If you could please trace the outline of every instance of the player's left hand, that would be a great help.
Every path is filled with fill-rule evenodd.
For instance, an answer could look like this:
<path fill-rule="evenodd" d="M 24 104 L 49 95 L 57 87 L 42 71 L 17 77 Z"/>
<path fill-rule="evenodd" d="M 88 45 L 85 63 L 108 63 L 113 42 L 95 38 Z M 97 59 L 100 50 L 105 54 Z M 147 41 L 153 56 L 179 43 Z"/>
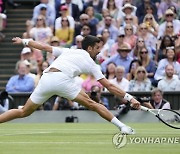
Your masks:
<path fill-rule="evenodd" d="M 140 105 L 141 107 L 140 102 L 133 98 L 132 100 L 131 98 L 131 107 L 135 108 L 136 109 L 140 109 Z"/>
<path fill-rule="evenodd" d="M 22 44 L 22 39 L 19 37 L 14 37 L 12 40 L 14 44 Z"/>

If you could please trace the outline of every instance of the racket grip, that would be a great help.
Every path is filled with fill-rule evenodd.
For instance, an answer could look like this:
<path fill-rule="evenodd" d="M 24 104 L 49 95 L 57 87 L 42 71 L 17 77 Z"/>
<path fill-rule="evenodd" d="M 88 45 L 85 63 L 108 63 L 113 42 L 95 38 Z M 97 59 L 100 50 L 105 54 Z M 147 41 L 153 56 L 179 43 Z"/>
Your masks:
<path fill-rule="evenodd" d="M 144 111 L 148 111 L 149 109 L 149 108 L 142 106 L 139 108 Z"/>

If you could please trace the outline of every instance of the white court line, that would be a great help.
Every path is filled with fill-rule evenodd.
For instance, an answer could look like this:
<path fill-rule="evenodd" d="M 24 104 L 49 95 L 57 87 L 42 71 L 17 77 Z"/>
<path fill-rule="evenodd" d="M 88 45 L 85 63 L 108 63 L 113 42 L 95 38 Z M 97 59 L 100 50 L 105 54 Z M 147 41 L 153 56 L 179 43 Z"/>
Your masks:
<path fill-rule="evenodd" d="M 112 142 L 96 142 L 98 141 L 94 142 L 83 142 L 85 141 L 81 142 L 66 142 L 62 141 L 64 142 L 0 142 L 0 144 L 94 144 L 92 145 L 96 144 L 100 145 L 107 144 L 112 144 Z"/>

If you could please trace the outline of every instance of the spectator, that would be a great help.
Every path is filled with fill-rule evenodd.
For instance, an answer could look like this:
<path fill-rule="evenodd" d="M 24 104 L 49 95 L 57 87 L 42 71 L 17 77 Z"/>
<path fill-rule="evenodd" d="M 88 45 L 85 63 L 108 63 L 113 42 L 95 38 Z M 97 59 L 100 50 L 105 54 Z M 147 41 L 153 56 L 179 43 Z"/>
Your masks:
<path fill-rule="evenodd" d="M 21 52 L 21 59 L 22 61 L 26 60 L 27 62 L 28 64 L 29 62 L 30 67 L 30 71 L 36 73 L 37 73 L 38 64 L 36 60 L 36 58 L 35 60 L 32 56 L 33 54 L 31 48 L 27 47 L 24 47 Z"/>
<path fill-rule="evenodd" d="M 152 84 L 154 81 L 154 75 L 156 70 L 156 66 L 154 61 L 150 58 L 149 53 L 146 47 L 144 46 L 140 51 L 138 54 L 138 58 L 141 62 L 143 67 L 145 68 L 147 72 L 147 76 L 151 81 Z"/>
<path fill-rule="evenodd" d="M 125 35 L 124 42 L 128 43 L 131 47 L 132 50 L 135 46 L 137 38 L 136 34 L 135 36 L 133 29 L 134 30 L 132 25 L 128 24 L 126 24 L 125 28 L 124 26 Z"/>
<path fill-rule="evenodd" d="M 103 45 L 101 50 L 100 53 L 99 53 L 97 58 L 99 59 L 100 63 L 102 63 L 102 62 L 110 57 L 111 57 L 111 53 L 110 49 L 111 51 L 111 47 L 114 42 L 114 40 L 110 38 L 110 33 L 108 29 L 104 29 L 102 32 L 101 41 L 102 39 L 102 45 Z"/>
<path fill-rule="evenodd" d="M 71 46 L 72 49 L 82 49 L 82 41 L 84 37 L 81 35 L 77 35 L 75 38 L 75 45 Z"/>
<path fill-rule="evenodd" d="M 173 46 L 175 45 L 174 42 L 170 36 L 166 35 L 164 35 L 164 37 L 160 41 L 159 45 L 160 43 L 160 46 L 157 51 L 156 53 L 155 62 L 158 63 L 161 59 L 166 58 L 166 47 Z"/>
<path fill-rule="evenodd" d="M 40 4 L 36 6 L 33 10 L 33 16 L 32 20 L 33 20 L 35 24 L 38 17 L 39 16 L 41 11 L 43 10 L 41 10 L 43 5 L 44 9 L 46 4 L 46 16 L 45 16 L 47 19 L 48 22 L 50 19 L 50 25 L 53 24 L 54 24 L 55 19 L 56 15 L 55 11 L 55 7 L 52 6 L 49 2 L 49 0 L 40 0 Z"/>
<path fill-rule="evenodd" d="M 142 2 L 137 6 L 137 10 L 136 13 L 138 20 L 139 18 L 139 23 L 142 23 L 145 15 L 149 12 L 146 11 L 146 9 L 151 9 L 153 13 L 153 15 L 155 18 L 156 20 L 157 12 L 157 8 L 154 3 L 149 0 L 141 0 Z"/>
<path fill-rule="evenodd" d="M 158 88 L 162 90 L 163 91 L 180 91 L 180 80 L 176 77 L 178 76 L 174 76 L 174 70 L 175 72 L 174 67 L 174 66 L 170 64 L 168 64 L 167 66 L 166 64 L 165 71 L 165 77 L 163 79 L 158 82 Z"/>
<path fill-rule="evenodd" d="M 130 64 L 132 60 L 132 59 L 129 55 L 129 54 L 131 50 L 131 48 L 125 44 L 122 44 L 117 50 L 118 53 L 106 60 L 101 64 L 102 71 L 105 72 L 108 63 L 113 62 L 118 66 L 120 65 L 125 67 L 125 76 L 128 73 Z"/>
<path fill-rule="evenodd" d="M 62 27 L 62 20 L 61 22 L 62 18 L 66 18 L 65 17 L 68 19 L 69 23 L 69 27 L 72 29 L 76 28 L 75 27 L 75 22 L 73 17 L 69 15 L 68 16 L 67 10 L 68 12 L 68 9 L 66 5 L 64 5 L 60 7 L 60 10 L 61 16 L 56 19 L 55 22 L 55 29 L 63 28 Z"/>
<path fill-rule="evenodd" d="M 84 80 L 82 84 L 82 87 L 88 94 L 91 90 L 92 86 L 97 85 L 102 88 L 102 85 L 97 81 L 96 80 L 94 77 L 95 76 L 89 75 L 88 75 L 87 79 Z"/>
<path fill-rule="evenodd" d="M 161 2 L 158 8 L 158 13 L 157 11 L 158 17 L 159 19 L 163 18 L 163 16 L 168 8 L 172 6 L 175 6 L 177 10 L 177 8 L 179 8 L 178 4 L 171 0 L 165 0 Z"/>
<path fill-rule="evenodd" d="M 173 23 L 174 31 L 175 34 L 178 34 L 180 30 L 180 21 L 176 19 L 174 19 L 174 13 L 171 9 L 167 9 L 169 10 L 166 10 L 165 15 L 165 22 L 162 23 L 159 27 L 158 37 L 156 38 L 161 39 L 162 39 L 164 32 L 165 34 L 166 26 L 167 22 L 172 22 Z"/>
<path fill-rule="evenodd" d="M 65 3 L 61 3 L 60 7 L 64 5 L 66 5 L 68 9 L 67 14 L 73 17 L 75 21 L 79 21 L 80 11 L 78 5 L 75 4 L 70 1 L 72 0 L 65 0 Z"/>
<path fill-rule="evenodd" d="M 72 0 L 72 3 L 77 5 L 79 9 L 80 12 L 84 11 L 83 10 L 83 1 L 85 0 Z M 66 0 L 61 0 L 62 5 L 64 3 L 65 3 Z"/>
<path fill-rule="evenodd" d="M 111 48 L 110 51 L 110 57 L 111 57 L 116 54 L 118 53 L 117 50 L 120 46 L 125 44 L 126 45 L 130 48 L 130 45 L 124 41 L 125 34 L 124 33 L 124 29 L 123 31 L 119 31 L 118 34 L 117 40 L 114 44 L 113 43 Z"/>
<path fill-rule="evenodd" d="M 146 106 L 151 109 L 170 109 L 170 104 L 167 100 L 163 99 L 163 91 L 157 88 L 155 88 L 151 91 L 152 99 L 151 98 L 150 102 L 148 102 L 144 103 L 144 106 Z"/>
<path fill-rule="evenodd" d="M 15 75 L 10 78 L 6 86 L 6 91 L 9 92 L 15 92 L 13 93 L 20 92 L 32 92 L 34 88 L 34 82 L 33 78 L 28 75 L 27 74 L 27 67 L 25 63 L 21 61 L 20 60 L 17 64 L 17 69 L 18 75 Z"/>
<path fill-rule="evenodd" d="M 142 65 L 140 60 L 136 59 L 135 59 L 131 61 L 130 65 L 129 70 L 126 76 L 127 80 L 129 80 L 129 81 L 134 79 L 135 77 L 135 73 L 138 67 Z"/>
<path fill-rule="evenodd" d="M 29 33 L 30 37 L 37 41 L 39 41 L 43 43 L 48 43 L 53 34 L 52 35 L 52 31 L 50 27 L 46 26 L 45 17 L 41 15 L 40 15 L 37 17 L 36 26 L 31 29 Z"/>
<path fill-rule="evenodd" d="M 125 75 L 125 71 L 124 67 L 120 66 L 117 66 L 115 70 L 115 75 L 117 76 L 113 79 L 110 79 L 109 81 L 114 84 L 120 88 L 122 88 L 124 91 L 128 91 L 129 87 L 129 81 L 123 76 Z"/>
<path fill-rule="evenodd" d="M 106 78 L 109 80 L 114 79 L 116 75 L 115 76 L 116 64 L 112 62 L 111 62 L 107 64 L 107 68 L 105 74 Z"/>
<path fill-rule="evenodd" d="M 92 24 L 92 22 L 90 25 L 90 20 L 88 15 L 86 14 L 81 14 L 79 18 L 80 18 L 80 22 L 78 23 L 76 23 L 75 28 L 75 36 L 80 35 L 81 35 L 81 30 L 84 24 L 85 25 L 89 25 L 90 29 L 91 34 L 90 32 L 91 35 L 96 36 L 97 31 L 96 27 L 97 26 Z"/>
<path fill-rule="evenodd" d="M 60 46 L 66 47 L 70 47 L 72 44 L 73 43 L 74 29 L 70 28 L 70 23 L 67 17 L 63 17 L 61 21 L 61 23 L 62 27 L 57 29 L 55 29 L 55 36 L 57 36 L 59 40 L 60 44 Z"/>
<path fill-rule="evenodd" d="M 101 34 L 103 30 L 104 29 L 108 29 L 110 33 L 110 38 L 116 40 L 118 35 L 118 31 L 117 27 L 112 24 L 112 17 L 110 16 L 106 16 L 105 18 L 104 25 L 102 25 L 102 26 L 98 28 L 98 34 Z"/>
<path fill-rule="evenodd" d="M 132 16 L 132 19 L 133 25 L 137 26 L 138 24 L 138 19 L 133 13 L 135 8 L 134 7 L 134 6 L 128 3 L 126 3 L 122 8 L 121 12 L 122 10 L 122 15 L 119 15 L 117 20 L 118 24 L 117 22 L 118 27 L 122 25 L 123 25 L 124 21 L 123 18 L 124 20 L 125 16 L 130 15 Z"/>
<path fill-rule="evenodd" d="M 96 18 L 94 8 L 91 6 L 90 6 L 86 8 L 85 12 L 89 17 L 89 23 L 92 25 L 98 25 L 99 21 L 99 20 L 100 19 Z"/>
<path fill-rule="evenodd" d="M 151 48 L 152 53 L 154 54 L 156 50 L 157 40 L 157 39 L 153 34 L 148 31 L 148 28 L 146 24 L 147 23 L 143 23 L 139 25 L 139 30 L 138 37 L 142 37 L 144 39 L 145 43 L 146 46 L 150 48 Z"/>
<path fill-rule="evenodd" d="M 102 13 L 103 4 L 103 0 L 90 0 L 90 1 L 85 3 L 85 8 L 89 6 L 93 7 L 96 14 L 97 13 Z"/>
<path fill-rule="evenodd" d="M 147 72 L 145 68 L 143 66 L 139 66 L 136 71 L 135 74 L 135 76 L 133 80 L 130 80 L 129 87 L 129 91 L 150 91 L 151 89 L 151 82 L 147 77 Z"/>
<path fill-rule="evenodd" d="M 166 25 L 166 27 L 164 35 L 168 35 L 173 39 L 174 43 L 177 38 L 177 34 L 175 34 L 173 24 L 172 22 L 167 22 Z"/>
<path fill-rule="evenodd" d="M 156 37 L 157 37 L 158 33 L 159 26 L 154 17 L 152 14 L 146 14 L 143 20 L 144 23 L 146 23 L 148 31 Z"/>
<path fill-rule="evenodd" d="M 133 18 L 133 16 L 129 14 L 128 14 L 124 16 L 123 21 L 122 23 L 118 23 L 117 25 L 118 25 L 119 28 L 120 26 L 119 31 L 124 31 L 125 26 L 128 24 L 132 25 L 134 34 L 136 34 L 138 25 L 134 23 Z"/>
<path fill-rule="evenodd" d="M 163 79 L 161 78 L 165 77 L 165 69 L 166 65 L 171 64 L 174 66 L 174 73 L 175 75 L 179 75 L 180 71 L 180 65 L 176 60 L 175 54 L 175 50 L 174 46 L 170 47 L 166 47 L 166 57 L 168 58 L 165 58 L 159 61 L 157 69 L 155 73 L 155 77 L 154 75 L 155 80 L 158 80 L 156 81 Z"/>

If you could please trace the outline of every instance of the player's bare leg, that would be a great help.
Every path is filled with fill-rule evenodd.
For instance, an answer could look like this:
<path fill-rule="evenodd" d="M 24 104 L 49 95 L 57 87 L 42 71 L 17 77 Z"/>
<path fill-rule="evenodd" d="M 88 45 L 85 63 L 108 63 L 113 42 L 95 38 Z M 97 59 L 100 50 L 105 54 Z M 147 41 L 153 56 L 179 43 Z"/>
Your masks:
<path fill-rule="evenodd" d="M 13 109 L 9 110 L 6 112 L 0 115 L 0 123 L 6 122 L 14 119 L 26 117 L 32 114 L 39 106 L 39 105 L 33 103 L 30 98 L 29 98 L 23 108 L 19 109 Z"/>
<path fill-rule="evenodd" d="M 106 107 L 98 103 L 97 103 L 91 99 L 90 98 L 82 89 L 81 91 L 78 95 L 74 100 L 75 101 L 86 107 L 91 110 L 96 112 L 103 118 L 112 123 L 120 129 L 122 133 L 127 134 L 134 134 L 134 130 L 124 124 L 117 119 Z"/>

